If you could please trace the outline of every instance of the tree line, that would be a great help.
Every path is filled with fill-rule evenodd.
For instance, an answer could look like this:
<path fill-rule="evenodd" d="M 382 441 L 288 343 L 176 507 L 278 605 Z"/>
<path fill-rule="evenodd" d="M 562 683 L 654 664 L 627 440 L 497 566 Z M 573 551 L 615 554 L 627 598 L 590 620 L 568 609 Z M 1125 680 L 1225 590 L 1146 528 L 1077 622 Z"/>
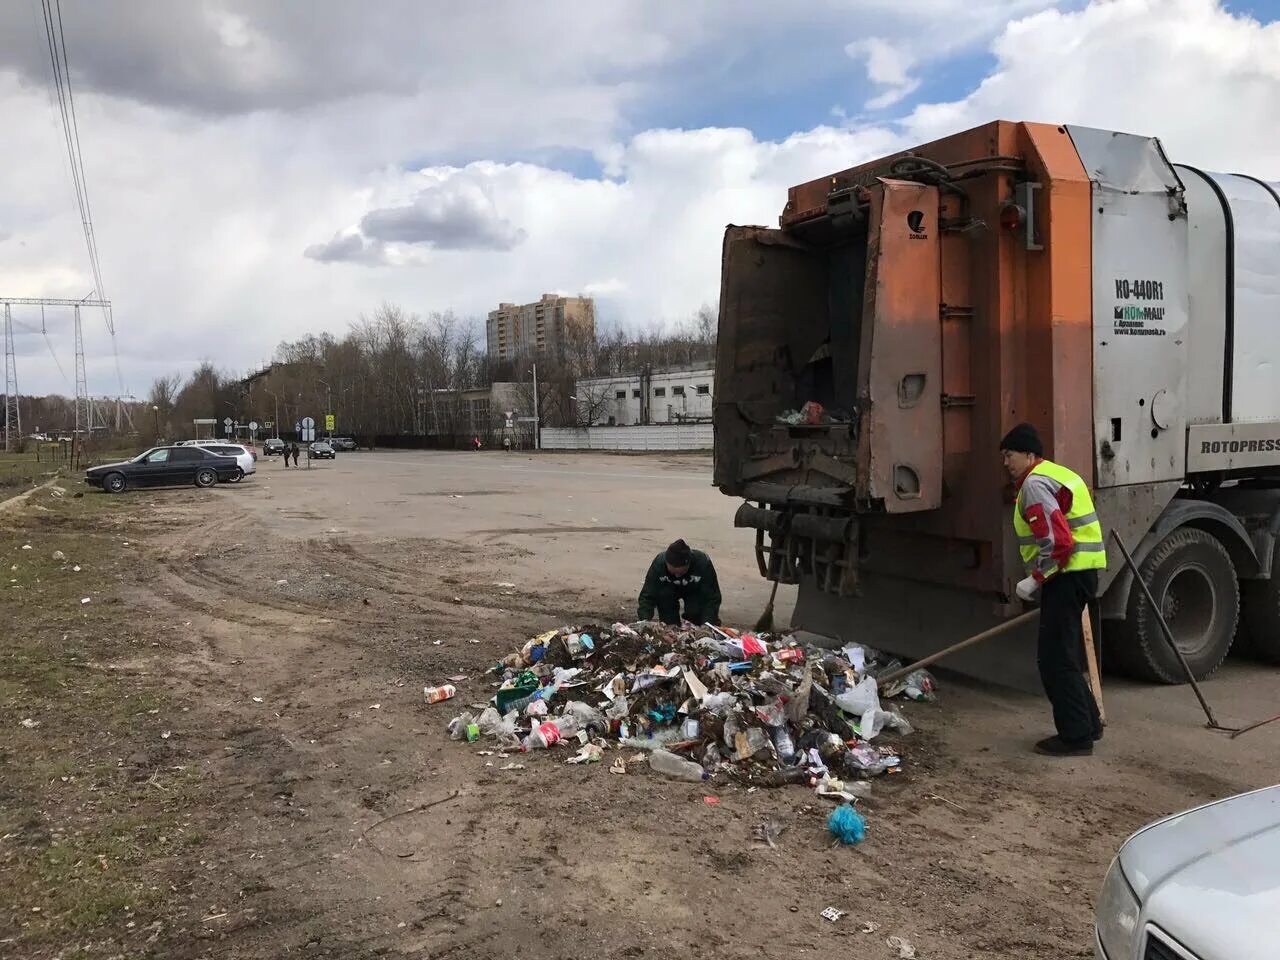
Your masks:
<path fill-rule="evenodd" d="M 223 371 L 207 360 L 185 378 L 176 374 L 155 379 L 136 428 L 144 437 L 153 429 L 166 440 L 190 436 L 194 419 L 216 419 L 220 436 L 227 416 L 237 424 L 258 423 L 263 437 L 269 423 L 286 436 L 304 416 L 314 417 L 322 433 L 324 413 L 335 414 L 337 434 L 363 437 L 457 435 L 477 429 L 477 410 L 492 430 L 502 422 L 504 409 L 491 410 L 478 394 L 496 383 L 513 384 L 503 395 L 524 416 L 533 415 L 532 357 L 503 362 L 487 356 L 483 320 L 442 311 L 419 316 L 387 303 L 360 317 L 343 337 L 320 333 L 280 344 L 268 368 L 245 375 Z M 567 335 L 562 356 L 538 356 L 538 409 L 544 425 L 591 422 L 603 400 L 603 390 L 575 390 L 577 382 L 587 378 L 634 375 L 642 371 L 714 360 L 717 308 L 709 305 L 667 330 L 632 331 L 616 325 L 588 334 Z"/>

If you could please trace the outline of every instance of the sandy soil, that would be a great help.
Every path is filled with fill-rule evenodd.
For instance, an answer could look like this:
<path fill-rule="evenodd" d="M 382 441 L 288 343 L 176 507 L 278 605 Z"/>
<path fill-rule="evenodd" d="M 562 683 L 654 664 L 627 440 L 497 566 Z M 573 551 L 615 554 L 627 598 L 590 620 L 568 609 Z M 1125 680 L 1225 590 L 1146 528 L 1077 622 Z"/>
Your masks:
<path fill-rule="evenodd" d="M 183 816 L 199 842 L 144 858 L 130 869 L 160 893 L 142 913 L 108 915 L 59 939 L 58 926 L 31 926 L 31 891 L 13 888 L 0 954 L 204 957 L 622 957 L 686 955 L 723 958 L 784 957 L 804 953 L 894 958 L 887 936 L 907 937 L 922 958 L 1090 956 L 1092 900 L 1114 849 L 1137 826 L 1173 811 L 1278 779 L 1280 728 L 1231 742 L 1201 729 L 1190 691 L 1111 685 L 1111 726 L 1095 758 L 1052 761 L 1027 750 L 1048 724 L 1040 699 L 946 675 L 939 703 L 906 706 L 917 733 L 903 741 L 905 773 L 878 781 L 864 806 L 869 838 L 857 848 L 832 848 L 824 823 L 830 807 L 801 787 L 751 791 L 728 784 L 695 786 L 564 763 L 565 753 L 500 758 L 449 740 L 443 726 L 456 711 L 491 694 L 484 670 L 529 635 L 561 623 L 623 615 L 649 558 L 676 534 L 712 549 L 726 590 L 725 618 L 750 623 L 767 595 L 750 555 L 750 536 L 730 526 L 734 505 L 707 486 L 705 460 L 370 453 L 295 472 L 267 463 L 252 481 L 214 491 L 141 492 L 114 499 L 112 521 L 79 519 L 121 557 L 100 587 L 107 616 L 133 639 L 112 663 L 165 692 L 162 708 L 134 716 L 111 747 L 123 764 L 161 772 L 179 765 L 198 775 Z M 1235 664 L 1205 687 L 1231 720 L 1266 714 L 1277 675 Z M 57 830 L 77 829 L 77 809 L 43 802 L 23 814 Z M 464 674 L 455 702 L 425 706 L 421 686 Z M 752 832 L 767 817 L 786 827 L 775 850 L 755 841 Z M 36 519 L 26 506 L 6 518 L 18 543 Z M 20 689 L 3 705 L 6 727 L 26 706 Z M 818 916 L 829 905 L 849 914 L 833 925 Z"/>

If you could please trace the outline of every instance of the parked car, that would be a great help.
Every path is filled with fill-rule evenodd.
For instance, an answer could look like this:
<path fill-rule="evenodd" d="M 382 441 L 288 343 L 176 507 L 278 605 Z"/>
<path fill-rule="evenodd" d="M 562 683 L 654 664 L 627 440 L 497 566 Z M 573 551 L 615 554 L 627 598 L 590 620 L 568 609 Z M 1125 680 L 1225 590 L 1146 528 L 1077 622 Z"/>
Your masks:
<path fill-rule="evenodd" d="M 270 438 L 265 440 L 263 446 L 265 454 L 269 456 L 282 454 L 286 448 L 286 444 L 282 439 L 276 438 Z"/>
<path fill-rule="evenodd" d="M 211 487 L 220 482 L 233 482 L 242 475 L 240 466 L 235 458 L 220 455 L 195 446 L 163 446 L 149 449 L 128 461 L 93 467 L 86 471 L 85 483 L 117 494 L 132 486 L 178 485 L 192 483 L 200 487 Z"/>
<path fill-rule="evenodd" d="M 1211 803 L 1150 824 L 1129 837 L 1111 864 L 1097 902 L 1094 951 L 1097 960 L 1271 960 L 1276 957 L 1277 915 L 1280 911 L 1280 784 Z"/>
<path fill-rule="evenodd" d="M 353 451 L 357 449 L 356 441 L 352 438 L 346 437 L 331 437 L 328 442 L 337 450 L 348 451 Z"/>
<path fill-rule="evenodd" d="M 236 459 L 241 471 L 241 475 L 238 479 L 256 472 L 256 458 L 248 448 L 241 444 L 219 443 L 202 443 L 199 448 L 224 456 L 230 456 Z"/>
<path fill-rule="evenodd" d="M 336 459 L 336 453 L 334 448 L 328 441 L 316 441 L 311 443 L 309 448 L 311 457 L 319 459 Z"/>

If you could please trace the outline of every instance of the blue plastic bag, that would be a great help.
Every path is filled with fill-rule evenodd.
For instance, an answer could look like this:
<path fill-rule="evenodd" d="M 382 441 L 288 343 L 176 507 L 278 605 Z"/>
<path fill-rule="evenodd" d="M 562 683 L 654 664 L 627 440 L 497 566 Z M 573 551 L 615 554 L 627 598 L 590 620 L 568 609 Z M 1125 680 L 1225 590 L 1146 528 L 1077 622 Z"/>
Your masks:
<path fill-rule="evenodd" d="M 838 839 L 843 845 L 854 845 L 859 843 L 865 838 L 865 822 L 852 805 L 846 803 L 837 808 L 830 814 L 827 825 L 830 833 Z"/>

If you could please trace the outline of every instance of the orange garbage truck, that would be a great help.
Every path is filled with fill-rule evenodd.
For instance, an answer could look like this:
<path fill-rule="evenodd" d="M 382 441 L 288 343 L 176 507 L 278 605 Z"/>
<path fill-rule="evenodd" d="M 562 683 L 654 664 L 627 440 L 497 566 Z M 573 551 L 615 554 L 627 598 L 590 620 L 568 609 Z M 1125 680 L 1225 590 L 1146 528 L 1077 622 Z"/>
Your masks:
<path fill-rule="evenodd" d="M 1193 671 L 1202 678 L 1216 669 L 1231 649 L 1280 662 L 1280 183 L 1172 163 L 1156 138 L 1082 127 L 999 121 L 791 188 L 777 228 L 729 226 L 724 237 L 715 397 L 715 484 L 741 501 L 734 524 L 753 529 L 761 576 L 799 586 L 793 625 L 907 655 L 922 656 L 1021 611 L 1013 589 L 1023 574 L 1011 522 L 1013 495 L 997 449 L 1000 437 L 1018 421 L 1035 424 L 1051 457 L 1089 480 L 1104 529 L 1123 535 Z M 1178 683 L 1182 672 L 1113 543 L 1097 609 L 1105 663 L 1137 677 Z M 1019 683 L 1034 680 L 1034 648 L 1015 633 L 1007 641 L 966 651 L 953 665 Z"/>

